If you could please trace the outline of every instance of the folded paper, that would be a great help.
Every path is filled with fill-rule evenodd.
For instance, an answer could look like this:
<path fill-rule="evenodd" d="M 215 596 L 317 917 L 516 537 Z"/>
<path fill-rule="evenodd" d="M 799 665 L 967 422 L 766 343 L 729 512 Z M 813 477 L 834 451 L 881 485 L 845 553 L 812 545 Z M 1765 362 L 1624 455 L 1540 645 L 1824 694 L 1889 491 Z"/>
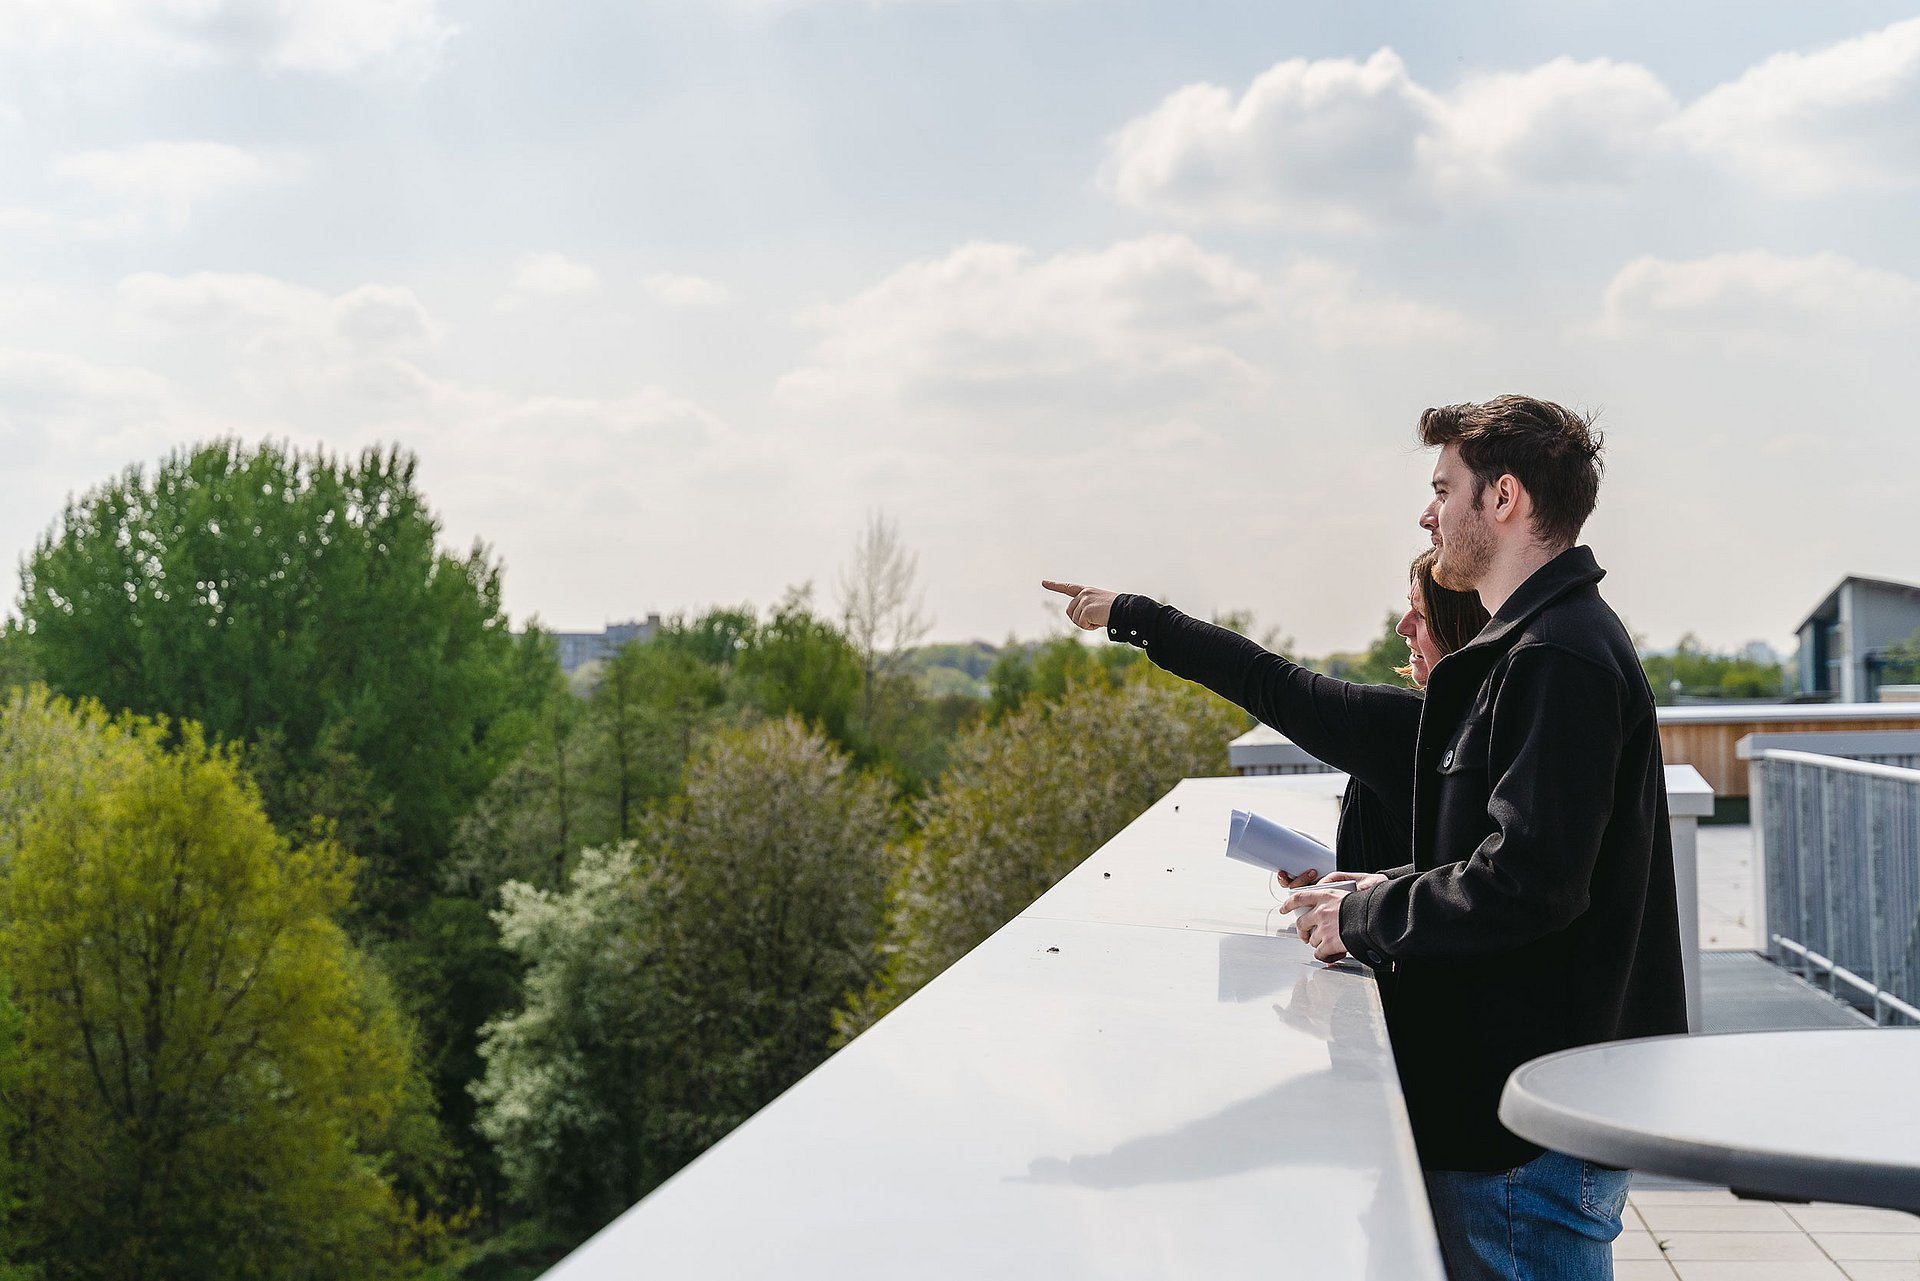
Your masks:
<path fill-rule="evenodd" d="M 1226 853 L 1229 858 L 1273 872 L 1285 873 L 1290 878 L 1297 877 L 1309 870 L 1317 869 L 1323 876 L 1335 870 L 1335 852 L 1315 838 L 1250 812 L 1233 810 Z"/>

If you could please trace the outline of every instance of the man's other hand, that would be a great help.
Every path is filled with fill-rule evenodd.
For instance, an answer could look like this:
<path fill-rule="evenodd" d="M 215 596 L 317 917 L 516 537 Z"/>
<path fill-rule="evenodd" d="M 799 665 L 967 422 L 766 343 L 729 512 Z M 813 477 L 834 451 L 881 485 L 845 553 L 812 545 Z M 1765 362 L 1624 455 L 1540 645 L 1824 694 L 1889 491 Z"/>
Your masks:
<path fill-rule="evenodd" d="M 1044 589 L 1072 598 L 1066 607 L 1067 617 L 1076 625 L 1085 630 L 1096 630 L 1107 626 L 1117 592 L 1050 580 L 1041 580 Z"/>
<path fill-rule="evenodd" d="M 1314 949 L 1316 958 L 1330 964 L 1343 959 L 1347 954 L 1339 929 L 1340 906 L 1347 894 L 1385 883 L 1388 878 L 1378 873 L 1334 872 L 1324 880 L 1292 893 L 1283 905 L 1283 910 L 1300 912 L 1295 921 L 1296 931 L 1301 939 Z M 1310 870 L 1305 876 L 1310 877 L 1315 874 Z"/>

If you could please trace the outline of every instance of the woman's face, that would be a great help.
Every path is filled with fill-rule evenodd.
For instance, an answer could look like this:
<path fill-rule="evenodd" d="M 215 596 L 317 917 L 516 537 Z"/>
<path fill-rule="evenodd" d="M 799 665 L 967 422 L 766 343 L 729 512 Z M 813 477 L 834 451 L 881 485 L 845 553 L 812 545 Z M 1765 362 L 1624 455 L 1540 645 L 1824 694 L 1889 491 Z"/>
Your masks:
<path fill-rule="evenodd" d="M 1409 607 L 1396 628 L 1396 632 L 1409 643 L 1410 665 L 1415 683 L 1423 689 L 1428 682 L 1432 667 L 1444 656 L 1435 643 L 1428 628 L 1425 607 L 1418 580 L 1409 583 L 1408 596 Z"/>

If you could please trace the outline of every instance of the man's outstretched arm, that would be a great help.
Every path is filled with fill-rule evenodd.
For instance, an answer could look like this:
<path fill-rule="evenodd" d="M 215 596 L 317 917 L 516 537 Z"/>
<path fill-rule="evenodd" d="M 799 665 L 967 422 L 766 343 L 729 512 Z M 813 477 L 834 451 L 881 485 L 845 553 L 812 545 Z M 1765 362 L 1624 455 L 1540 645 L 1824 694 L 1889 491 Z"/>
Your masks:
<path fill-rule="evenodd" d="M 1240 635 L 1144 597 L 1064 581 L 1042 580 L 1042 587 L 1069 598 L 1065 613 L 1075 625 L 1087 630 L 1106 628 L 1110 639 L 1140 647 L 1162 668 L 1210 689 L 1287 735 L 1294 743 L 1334 768 L 1346 771 L 1383 796 L 1408 795 L 1412 791 L 1414 751 L 1422 703 L 1417 691 L 1390 686 L 1353 684 L 1314 673 Z"/>

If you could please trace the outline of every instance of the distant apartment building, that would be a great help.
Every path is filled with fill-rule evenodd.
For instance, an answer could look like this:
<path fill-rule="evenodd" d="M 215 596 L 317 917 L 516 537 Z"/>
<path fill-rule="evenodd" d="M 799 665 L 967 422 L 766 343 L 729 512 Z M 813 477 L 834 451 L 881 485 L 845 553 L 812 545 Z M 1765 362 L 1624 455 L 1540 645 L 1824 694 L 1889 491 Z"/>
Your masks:
<path fill-rule="evenodd" d="M 1843 579 L 1806 618 L 1799 628 L 1799 686 L 1802 697 L 1848 703 L 1881 702 L 1883 688 L 1899 678 L 1886 671 L 1886 650 L 1920 630 L 1920 585 L 1854 576 Z"/>
<path fill-rule="evenodd" d="M 629 642 L 650 640 L 660 628 L 661 616 L 657 613 L 647 614 L 644 622 L 630 620 L 612 624 L 598 632 L 553 632 L 558 649 L 560 664 L 564 673 L 570 677 L 587 663 L 610 657 Z"/>

